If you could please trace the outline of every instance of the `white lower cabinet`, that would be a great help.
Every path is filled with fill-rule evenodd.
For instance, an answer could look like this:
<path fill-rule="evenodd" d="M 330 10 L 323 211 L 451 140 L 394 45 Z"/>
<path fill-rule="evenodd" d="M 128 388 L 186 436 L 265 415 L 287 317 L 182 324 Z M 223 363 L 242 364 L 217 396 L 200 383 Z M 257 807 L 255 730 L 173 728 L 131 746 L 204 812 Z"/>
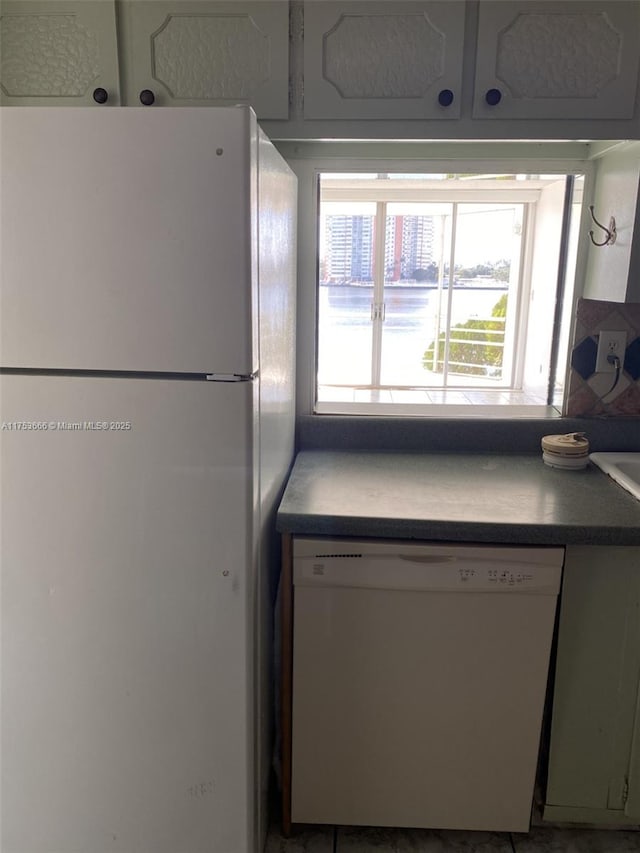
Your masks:
<path fill-rule="evenodd" d="M 561 601 L 557 660 L 553 701 L 549 767 L 544 815 L 546 820 L 610 824 L 639 823 L 640 817 L 640 547 L 571 546 L 567 547 Z"/>

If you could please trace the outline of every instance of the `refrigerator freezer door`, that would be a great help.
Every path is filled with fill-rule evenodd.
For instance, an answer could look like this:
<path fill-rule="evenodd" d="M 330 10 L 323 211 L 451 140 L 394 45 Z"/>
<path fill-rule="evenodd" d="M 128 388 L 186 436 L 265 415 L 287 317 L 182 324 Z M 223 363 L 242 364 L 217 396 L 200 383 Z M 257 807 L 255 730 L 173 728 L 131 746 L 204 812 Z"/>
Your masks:
<path fill-rule="evenodd" d="M 1 115 L 2 177 L 2 346 L 0 364 L 7 367 L 250 374 L 257 366 L 255 315 L 256 297 L 256 168 L 257 126 L 252 112 L 246 107 L 162 110 L 143 108 L 113 108 L 105 111 L 77 108 L 4 108 Z"/>
<path fill-rule="evenodd" d="M 253 618 L 256 525 L 252 418 L 254 383 L 223 385 L 202 382 L 2 376 L 0 388 L 4 429 L 0 434 L 2 457 L 2 773 L 3 853 L 84 853 L 88 851 L 224 853 L 257 849 L 253 837 Z"/>

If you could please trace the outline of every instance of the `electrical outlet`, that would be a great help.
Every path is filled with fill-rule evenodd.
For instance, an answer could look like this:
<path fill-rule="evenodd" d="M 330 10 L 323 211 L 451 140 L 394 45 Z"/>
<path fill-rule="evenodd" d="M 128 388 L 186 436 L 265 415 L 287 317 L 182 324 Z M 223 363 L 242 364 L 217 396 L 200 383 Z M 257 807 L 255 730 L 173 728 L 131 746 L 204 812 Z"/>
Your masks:
<path fill-rule="evenodd" d="M 620 360 L 620 368 L 624 361 L 627 333 L 623 331 L 599 331 L 599 338 L 596 361 L 596 372 L 600 373 L 615 372 L 616 368 L 615 363 L 610 363 L 607 359 L 609 355 L 616 355 Z"/>

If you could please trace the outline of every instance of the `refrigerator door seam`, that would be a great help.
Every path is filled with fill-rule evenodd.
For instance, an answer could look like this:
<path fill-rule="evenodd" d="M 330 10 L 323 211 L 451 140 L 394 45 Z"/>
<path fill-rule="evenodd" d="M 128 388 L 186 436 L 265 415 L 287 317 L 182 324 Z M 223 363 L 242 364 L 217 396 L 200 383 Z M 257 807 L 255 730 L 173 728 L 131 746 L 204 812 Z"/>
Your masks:
<path fill-rule="evenodd" d="M 255 380 L 259 374 L 257 370 L 251 373 L 192 373 L 149 371 L 128 371 L 61 369 L 51 368 L 32 368 L 0 367 L 0 375 L 20 375 L 24 376 L 61 377 L 100 378 L 165 380 L 242 382 Z"/>

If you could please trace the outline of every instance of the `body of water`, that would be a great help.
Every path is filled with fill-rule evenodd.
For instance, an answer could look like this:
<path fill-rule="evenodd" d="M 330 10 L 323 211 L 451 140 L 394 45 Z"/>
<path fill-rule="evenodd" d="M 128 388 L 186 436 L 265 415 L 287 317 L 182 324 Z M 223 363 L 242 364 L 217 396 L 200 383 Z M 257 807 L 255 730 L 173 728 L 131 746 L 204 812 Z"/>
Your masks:
<path fill-rule="evenodd" d="M 435 287 L 406 287 L 391 285 L 385 287 L 385 319 L 382 325 L 381 362 L 381 383 L 387 385 L 442 384 L 422 364 L 424 352 L 435 339 L 439 324 L 440 332 L 444 331 L 448 296 L 447 288 L 440 291 Z M 341 285 L 319 287 L 319 384 L 369 384 L 371 380 L 373 329 L 371 317 L 373 287 Z M 491 318 L 491 311 L 508 288 L 502 287 L 454 287 L 451 306 L 452 326 L 473 318 Z M 462 384 L 464 377 L 456 377 L 456 384 Z"/>

